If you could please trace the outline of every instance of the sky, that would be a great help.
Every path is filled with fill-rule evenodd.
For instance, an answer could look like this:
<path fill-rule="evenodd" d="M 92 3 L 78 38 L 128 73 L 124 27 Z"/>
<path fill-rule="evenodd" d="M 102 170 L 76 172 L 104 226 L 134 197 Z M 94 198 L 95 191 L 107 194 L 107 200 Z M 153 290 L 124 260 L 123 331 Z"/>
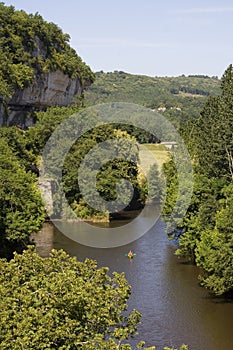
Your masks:
<path fill-rule="evenodd" d="M 71 37 L 70 44 L 82 59 L 95 72 L 102 70 L 106 72 L 118 70 L 134 74 L 140 74 L 152 76 L 174 76 L 194 74 L 201 74 L 221 77 L 225 70 L 233 61 L 233 0 L 158 0 L 68 0 L 64 1 L 52 0 L 11 0 L 7 1 L 1 0 L 7 5 L 12 5 L 17 9 L 22 9 L 29 13 L 40 13 L 46 21 L 56 23 L 61 29 Z"/>

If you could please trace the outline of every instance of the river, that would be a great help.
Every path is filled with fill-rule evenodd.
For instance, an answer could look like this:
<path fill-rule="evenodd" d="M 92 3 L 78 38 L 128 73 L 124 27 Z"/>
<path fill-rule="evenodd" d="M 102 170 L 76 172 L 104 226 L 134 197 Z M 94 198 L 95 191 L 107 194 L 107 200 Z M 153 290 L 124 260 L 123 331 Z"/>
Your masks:
<path fill-rule="evenodd" d="M 130 244 L 115 248 L 91 248 L 73 241 L 61 233 L 51 223 L 46 223 L 43 229 L 36 237 L 37 248 L 40 256 L 47 256 L 52 248 L 63 249 L 73 256 L 77 256 L 79 260 L 83 260 L 87 257 L 97 260 L 99 266 L 108 266 L 111 271 L 124 272 L 129 283 L 132 287 L 132 293 L 128 303 L 130 309 L 135 308 L 142 313 L 141 325 L 139 327 L 139 335 L 129 342 L 134 345 L 140 340 L 145 340 L 147 346 L 156 345 L 156 350 L 162 350 L 163 346 L 178 347 L 183 343 L 188 344 L 190 350 L 228 350 L 233 349 L 233 334 L 232 330 L 233 318 L 233 301 L 226 300 L 211 297 L 209 293 L 198 285 L 198 268 L 179 259 L 174 255 L 175 244 L 167 239 L 164 229 L 164 223 L 159 219 L 153 227 L 142 237 Z M 136 257 L 130 262 L 125 255 L 130 249 L 136 252 Z M 80 223 L 69 223 L 71 230 L 80 230 Z"/>

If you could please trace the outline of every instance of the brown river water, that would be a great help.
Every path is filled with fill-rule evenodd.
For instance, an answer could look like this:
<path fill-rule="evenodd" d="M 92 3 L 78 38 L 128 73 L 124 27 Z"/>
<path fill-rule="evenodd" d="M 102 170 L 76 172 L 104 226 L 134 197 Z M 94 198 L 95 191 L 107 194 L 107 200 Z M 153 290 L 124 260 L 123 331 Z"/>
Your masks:
<path fill-rule="evenodd" d="M 87 257 L 97 260 L 99 266 L 108 266 L 111 271 L 124 272 L 129 283 L 132 287 L 132 293 L 128 303 L 130 311 L 133 307 L 142 313 L 141 325 L 139 327 L 139 335 L 129 341 L 133 346 L 140 340 L 145 340 L 147 346 L 156 345 L 156 350 L 162 350 L 164 346 L 178 347 L 183 343 L 188 344 L 190 350 L 228 350 L 233 349 L 233 301 L 226 300 L 219 298 L 214 298 L 204 289 L 198 285 L 198 276 L 199 272 L 197 268 L 178 259 L 174 254 L 175 244 L 167 239 L 164 228 L 164 224 L 160 218 L 149 231 L 140 238 L 129 244 L 114 248 L 94 248 L 79 244 L 64 235 L 50 223 L 46 223 L 43 229 L 36 237 L 37 248 L 40 256 L 47 256 L 52 248 L 61 249 L 83 261 Z M 82 224 L 73 222 L 65 224 L 72 230 L 82 230 Z M 131 263 L 125 255 L 131 249 L 137 254 Z"/>

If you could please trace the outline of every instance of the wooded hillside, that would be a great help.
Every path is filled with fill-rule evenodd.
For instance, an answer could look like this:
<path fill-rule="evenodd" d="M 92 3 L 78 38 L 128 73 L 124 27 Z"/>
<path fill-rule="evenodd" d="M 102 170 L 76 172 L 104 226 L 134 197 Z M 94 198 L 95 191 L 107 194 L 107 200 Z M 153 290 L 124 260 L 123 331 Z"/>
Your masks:
<path fill-rule="evenodd" d="M 149 108 L 157 110 L 165 115 L 177 125 L 192 117 L 197 118 L 209 95 L 214 96 L 220 94 L 220 80 L 216 77 L 211 77 L 200 75 L 194 75 L 174 77 L 152 77 L 140 75 L 134 75 L 119 71 L 115 71 L 109 73 L 97 72 L 95 82 L 85 90 L 85 96 L 87 105 L 116 101 L 123 102 L 130 102 L 142 105 Z"/>

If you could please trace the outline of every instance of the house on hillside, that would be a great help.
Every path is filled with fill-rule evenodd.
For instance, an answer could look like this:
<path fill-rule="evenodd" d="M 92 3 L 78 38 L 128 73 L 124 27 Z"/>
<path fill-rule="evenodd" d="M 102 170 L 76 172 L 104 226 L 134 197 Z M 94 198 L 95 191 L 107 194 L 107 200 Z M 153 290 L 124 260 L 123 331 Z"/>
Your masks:
<path fill-rule="evenodd" d="M 170 149 L 174 146 L 175 148 L 177 146 L 177 142 L 173 141 L 163 141 L 165 142 L 161 142 L 160 144 L 165 146 Z"/>

